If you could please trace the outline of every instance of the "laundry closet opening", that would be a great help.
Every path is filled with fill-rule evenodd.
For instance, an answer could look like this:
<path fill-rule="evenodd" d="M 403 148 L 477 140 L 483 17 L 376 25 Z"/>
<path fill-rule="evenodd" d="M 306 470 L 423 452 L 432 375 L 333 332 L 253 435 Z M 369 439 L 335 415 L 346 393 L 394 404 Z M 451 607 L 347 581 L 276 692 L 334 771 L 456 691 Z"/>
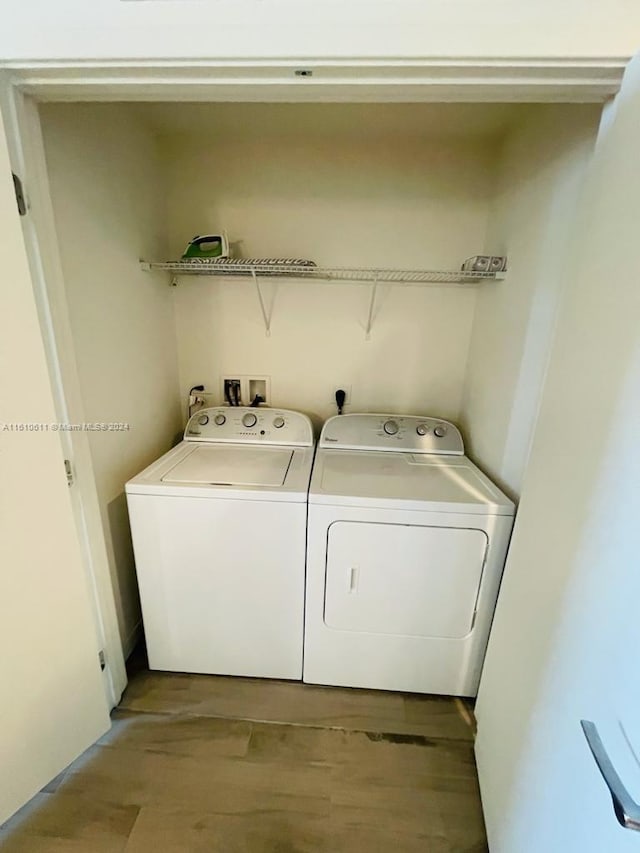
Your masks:
<path fill-rule="evenodd" d="M 600 117 L 601 106 L 492 104 L 43 103 L 39 109 L 64 290 L 65 309 L 84 422 L 124 426 L 87 434 L 125 655 L 132 650 L 140 631 L 140 610 L 123 484 L 170 447 L 185 427 L 189 388 L 203 384 L 209 405 L 224 404 L 224 377 L 268 377 L 269 404 L 308 413 L 317 427 L 335 411 L 334 390 L 348 388 L 345 411 L 427 414 L 460 424 L 470 456 L 513 497 L 519 496 L 564 277 L 563 258 Z M 302 259 L 320 267 L 457 271 L 466 257 L 483 254 L 508 256 L 505 278 L 453 286 L 380 284 L 371 317 L 370 284 L 346 281 L 264 279 L 261 292 L 270 321 L 269 336 L 252 277 L 178 276 L 175 288 L 168 272 L 144 269 L 140 262 L 177 261 L 194 235 L 227 233 L 235 258 Z"/>

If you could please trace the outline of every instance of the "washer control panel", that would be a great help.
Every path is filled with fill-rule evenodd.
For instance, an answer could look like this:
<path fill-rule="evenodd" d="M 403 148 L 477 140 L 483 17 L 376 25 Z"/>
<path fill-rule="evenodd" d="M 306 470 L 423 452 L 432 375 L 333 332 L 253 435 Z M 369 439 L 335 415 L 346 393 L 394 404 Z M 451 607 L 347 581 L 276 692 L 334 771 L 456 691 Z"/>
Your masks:
<path fill-rule="evenodd" d="M 325 424 L 320 437 L 319 446 L 328 448 L 391 451 L 453 455 L 464 455 L 464 443 L 459 429 L 452 422 L 429 417 L 397 415 L 359 414 L 347 414 L 330 418 Z"/>
<path fill-rule="evenodd" d="M 305 415 L 296 411 L 254 407 L 217 407 L 199 409 L 188 421 L 183 438 L 188 441 L 239 442 L 309 447 L 313 445 L 313 431 L 310 419 Z"/>

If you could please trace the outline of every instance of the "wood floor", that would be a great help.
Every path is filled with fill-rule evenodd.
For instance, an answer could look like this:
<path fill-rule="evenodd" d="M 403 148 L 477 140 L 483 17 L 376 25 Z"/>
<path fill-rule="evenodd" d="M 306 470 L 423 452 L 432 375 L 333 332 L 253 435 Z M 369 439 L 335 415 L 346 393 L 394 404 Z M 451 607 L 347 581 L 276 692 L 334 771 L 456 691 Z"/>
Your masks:
<path fill-rule="evenodd" d="M 0 849 L 5 853 L 235 853 L 483 853 L 487 851 L 472 748 L 472 732 L 453 699 L 310 686 L 296 683 L 155 673 L 143 669 L 134 674 L 119 708 L 113 713 L 113 729 L 0 829 Z"/>

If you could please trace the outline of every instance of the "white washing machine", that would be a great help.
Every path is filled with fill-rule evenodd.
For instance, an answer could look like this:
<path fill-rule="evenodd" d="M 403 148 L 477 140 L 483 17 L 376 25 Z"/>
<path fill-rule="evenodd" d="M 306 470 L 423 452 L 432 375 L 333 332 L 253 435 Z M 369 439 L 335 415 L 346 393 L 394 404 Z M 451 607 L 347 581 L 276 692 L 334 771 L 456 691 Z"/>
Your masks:
<path fill-rule="evenodd" d="M 226 407 L 201 409 L 189 420 L 182 442 L 125 485 L 126 489 L 150 668 L 162 670 L 289 679 L 301 679 L 302 671 L 307 496 L 314 451 L 312 426 L 305 414 L 273 409 Z"/>
<path fill-rule="evenodd" d="M 513 522 L 514 504 L 465 456 L 461 432 L 450 422 L 424 417 L 351 414 L 330 418 L 322 429 L 309 492 L 304 680 L 311 683 L 466 696 L 476 695 L 481 670 Z"/>

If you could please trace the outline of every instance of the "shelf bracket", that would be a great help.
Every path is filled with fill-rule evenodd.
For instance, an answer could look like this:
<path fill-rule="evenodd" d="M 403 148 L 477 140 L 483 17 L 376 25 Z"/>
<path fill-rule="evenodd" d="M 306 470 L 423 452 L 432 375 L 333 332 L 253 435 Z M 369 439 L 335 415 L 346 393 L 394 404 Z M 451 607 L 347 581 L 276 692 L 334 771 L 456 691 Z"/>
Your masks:
<path fill-rule="evenodd" d="M 150 263 L 140 259 L 140 269 L 144 272 L 151 272 L 154 270 L 154 266 Z M 173 287 L 177 287 L 178 281 L 177 273 L 171 273 L 169 284 Z"/>
<path fill-rule="evenodd" d="M 378 274 L 376 272 L 374 281 L 371 288 L 368 314 L 365 333 L 365 340 L 371 340 L 371 332 L 373 323 L 375 306 L 378 286 Z"/>
<path fill-rule="evenodd" d="M 259 280 L 255 270 L 252 270 L 251 273 L 256 289 L 265 327 L 266 337 L 271 337 L 271 332 L 270 328 L 271 322 L 271 312 L 268 312 L 267 310 Z"/>

